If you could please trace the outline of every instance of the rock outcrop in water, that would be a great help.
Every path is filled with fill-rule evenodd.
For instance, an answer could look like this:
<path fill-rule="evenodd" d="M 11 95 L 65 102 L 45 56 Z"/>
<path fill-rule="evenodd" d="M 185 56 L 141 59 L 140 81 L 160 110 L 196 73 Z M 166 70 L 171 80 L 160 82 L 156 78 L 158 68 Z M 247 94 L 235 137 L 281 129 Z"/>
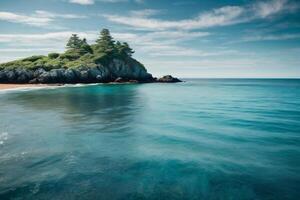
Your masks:
<path fill-rule="evenodd" d="M 114 42 L 114 41 L 107 29 L 102 29 L 99 39 L 95 42 L 97 44 L 89 45 L 84 38 L 82 40 L 74 33 L 69 40 L 67 46 L 67 51 L 61 54 L 55 53 L 51 53 L 46 56 L 31 56 L 31 57 L 2 64 L 0 64 L 0 83 L 102 83 L 111 82 L 122 83 L 126 82 L 135 83 L 139 82 L 143 83 L 148 82 L 165 82 L 167 83 L 180 82 L 180 80 L 169 75 L 159 79 L 153 78 L 151 74 L 147 72 L 146 68 L 139 62 L 132 57 L 133 51 L 127 43 Z"/>
<path fill-rule="evenodd" d="M 183 82 L 177 78 L 170 76 L 172 75 L 167 75 L 165 76 L 164 76 L 158 79 L 157 82 L 168 83 L 170 83 Z"/>

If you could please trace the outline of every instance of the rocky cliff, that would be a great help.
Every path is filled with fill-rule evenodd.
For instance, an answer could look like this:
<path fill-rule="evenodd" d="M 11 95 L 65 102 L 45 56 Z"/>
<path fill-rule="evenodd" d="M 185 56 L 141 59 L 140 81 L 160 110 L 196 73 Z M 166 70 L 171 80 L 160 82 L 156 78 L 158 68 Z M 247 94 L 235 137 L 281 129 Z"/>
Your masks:
<path fill-rule="evenodd" d="M 130 81 L 133 80 L 140 82 L 153 82 L 154 79 L 141 64 L 133 59 L 129 62 L 125 62 L 119 59 L 114 59 L 104 67 L 102 64 L 97 64 L 93 66 L 82 66 L 74 68 L 60 68 L 56 69 L 46 70 L 42 67 L 35 69 L 30 69 L 22 67 L 18 67 L 11 69 L 8 68 L 0 70 L 0 83 L 87 83 L 112 82 L 119 78 Z"/>

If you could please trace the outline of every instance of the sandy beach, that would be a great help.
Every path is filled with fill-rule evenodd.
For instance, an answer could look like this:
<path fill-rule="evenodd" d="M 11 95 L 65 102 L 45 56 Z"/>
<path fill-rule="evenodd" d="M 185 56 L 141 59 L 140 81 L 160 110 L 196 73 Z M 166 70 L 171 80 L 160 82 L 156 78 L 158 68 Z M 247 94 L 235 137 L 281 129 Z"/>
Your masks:
<path fill-rule="evenodd" d="M 26 88 L 41 87 L 55 86 L 59 86 L 57 83 L 57 85 L 41 84 L 0 84 L 0 90 L 16 89 L 19 88 Z"/>

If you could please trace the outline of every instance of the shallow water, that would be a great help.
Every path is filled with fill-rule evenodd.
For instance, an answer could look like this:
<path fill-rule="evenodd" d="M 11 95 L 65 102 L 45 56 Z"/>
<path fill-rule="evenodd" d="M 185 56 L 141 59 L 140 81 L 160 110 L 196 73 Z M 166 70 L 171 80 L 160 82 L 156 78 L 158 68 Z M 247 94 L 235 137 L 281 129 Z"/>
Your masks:
<path fill-rule="evenodd" d="M 191 79 L 184 83 L 170 84 L 117 85 L 98 85 L 22 91 L 0 92 L 0 199 L 220 199 L 300 199 L 300 80 L 274 80 L 204 79 Z"/>

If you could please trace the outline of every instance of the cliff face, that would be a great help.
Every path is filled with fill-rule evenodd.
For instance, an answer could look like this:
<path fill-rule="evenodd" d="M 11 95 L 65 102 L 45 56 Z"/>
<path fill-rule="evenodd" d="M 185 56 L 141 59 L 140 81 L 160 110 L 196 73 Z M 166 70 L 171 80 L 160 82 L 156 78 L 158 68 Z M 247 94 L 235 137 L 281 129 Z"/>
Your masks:
<path fill-rule="evenodd" d="M 46 71 L 43 67 L 35 69 L 28 69 L 20 67 L 12 69 L 4 69 L 0 71 L 0 83 L 91 83 L 112 82 L 118 78 L 122 78 L 125 80 L 133 80 L 141 82 L 151 82 L 154 80 L 151 74 L 149 74 L 142 64 L 133 59 L 125 61 L 120 59 L 113 59 L 106 65 L 99 64 L 92 66 L 83 66 L 72 69 L 73 68 L 65 68 L 53 69 Z"/>

